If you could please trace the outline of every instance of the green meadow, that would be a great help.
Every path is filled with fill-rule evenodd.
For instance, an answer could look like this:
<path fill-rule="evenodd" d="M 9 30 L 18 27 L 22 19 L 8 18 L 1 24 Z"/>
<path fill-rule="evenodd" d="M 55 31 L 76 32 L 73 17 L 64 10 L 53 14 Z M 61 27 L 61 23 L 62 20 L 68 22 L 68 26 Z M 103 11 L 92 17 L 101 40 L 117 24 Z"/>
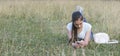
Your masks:
<path fill-rule="evenodd" d="M 120 2 L 118 1 L 75 1 L 51 1 L 37 1 L 39 0 L 33 1 L 19 1 L 15 0 L 17 1 L 0 1 L 0 56 L 72 56 L 73 52 L 73 48 L 70 46 L 68 44 L 66 28 L 67 22 L 68 24 L 71 20 L 71 15 L 77 5 L 78 5 L 84 8 L 84 16 L 87 20 L 92 26 L 92 29 L 93 33 L 104 32 L 109 34 L 111 40 L 112 39 L 116 39 L 120 41 L 120 6 Z M 97 44 L 93 42 L 95 41 L 91 41 L 87 47 L 85 47 L 85 50 L 86 56 L 120 56 L 120 44 Z M 81 49 L 77 49 L 77 56 L 81 56 L 82 52 L 81 54 L 82 50 Z"/>

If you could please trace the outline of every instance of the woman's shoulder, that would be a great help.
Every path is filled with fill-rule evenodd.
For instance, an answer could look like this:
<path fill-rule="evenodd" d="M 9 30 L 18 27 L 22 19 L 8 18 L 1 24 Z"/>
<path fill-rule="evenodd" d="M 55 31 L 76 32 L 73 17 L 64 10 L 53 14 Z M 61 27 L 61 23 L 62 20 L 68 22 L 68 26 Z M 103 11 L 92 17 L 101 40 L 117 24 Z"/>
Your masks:
<path fill-rule="evenodd" d="M 68 25 L 66 26 L 71 25 L 72 25 L 72 22 L 70 22 L 66 24 Z"/>
<path fill-rule="evenodd" d="M 83 22 L 83 25 L 86 26 L 90 26 L 92 25 L 86 22 Z"/>
<path fill-rule="evenodd" d="M 91 24 L 84 22 L 83 23 L 83 28 L 86 30 L 90 30 L 92 28 Z"/>
<path fill-rule="evenodd" d="M 72 22 L 71 22 L 67 24 L 67 28 L 70 32 L 72 29 Z"/>

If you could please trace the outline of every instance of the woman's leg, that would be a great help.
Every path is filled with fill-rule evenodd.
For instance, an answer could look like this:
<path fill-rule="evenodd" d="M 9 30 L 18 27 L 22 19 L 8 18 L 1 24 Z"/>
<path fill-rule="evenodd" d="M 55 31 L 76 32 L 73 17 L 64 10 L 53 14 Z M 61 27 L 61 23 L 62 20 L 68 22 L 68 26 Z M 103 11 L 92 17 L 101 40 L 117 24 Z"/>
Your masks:
<path fill-rule="evenodd" d="M 83 22 L 87 22 L 86 17 L 85 19 L 84 17 Z"/>

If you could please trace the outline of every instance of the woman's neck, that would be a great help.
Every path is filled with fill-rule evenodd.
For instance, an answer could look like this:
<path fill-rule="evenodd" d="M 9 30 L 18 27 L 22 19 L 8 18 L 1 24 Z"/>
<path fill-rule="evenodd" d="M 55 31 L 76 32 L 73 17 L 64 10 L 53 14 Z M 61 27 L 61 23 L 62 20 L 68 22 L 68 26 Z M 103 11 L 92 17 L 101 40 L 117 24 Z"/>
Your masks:
<path fill-rule="evenodd" d="M 83 25 L 81 27 L 77 29 L 77 33 L 80 33 L 82 31 Z"/>

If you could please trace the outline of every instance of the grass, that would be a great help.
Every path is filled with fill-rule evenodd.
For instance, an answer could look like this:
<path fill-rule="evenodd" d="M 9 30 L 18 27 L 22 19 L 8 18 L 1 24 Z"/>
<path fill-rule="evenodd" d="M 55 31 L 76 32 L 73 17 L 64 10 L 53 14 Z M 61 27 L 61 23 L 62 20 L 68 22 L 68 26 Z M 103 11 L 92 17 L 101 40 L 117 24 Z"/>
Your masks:
<path fill-rule="evenodd" d="M 120 20 L 120 10 L 119 5 L 120 7 L 120 2 L 116 1 L 18 1 L 1 1 L 0 4 L 0 56 L 72 56 L 73 48 L 67 44 L 66 24 L 71 21 L 71 14 L 74 10 L 76 5 L 80 5 L 80 6 L 84 7 L 84 15 L 87 19 L 88 22 L 92 24 L 92 29 L 94 33 L 101 32 L 105 32 L 109 34 L 111 39 L 116 39 L 120 41 L 120 34 L 119 30 L 120 30 L 119 24 Z M 92 40 L 89 45 L 85 48 L 86 50 L 86 56 L 119 56 L 120 50 L 120 45 L 118 44 L 95 44 Z M 81 54 L 81 49 L 77 49 L 77 56 L 80 56 Z"/>

